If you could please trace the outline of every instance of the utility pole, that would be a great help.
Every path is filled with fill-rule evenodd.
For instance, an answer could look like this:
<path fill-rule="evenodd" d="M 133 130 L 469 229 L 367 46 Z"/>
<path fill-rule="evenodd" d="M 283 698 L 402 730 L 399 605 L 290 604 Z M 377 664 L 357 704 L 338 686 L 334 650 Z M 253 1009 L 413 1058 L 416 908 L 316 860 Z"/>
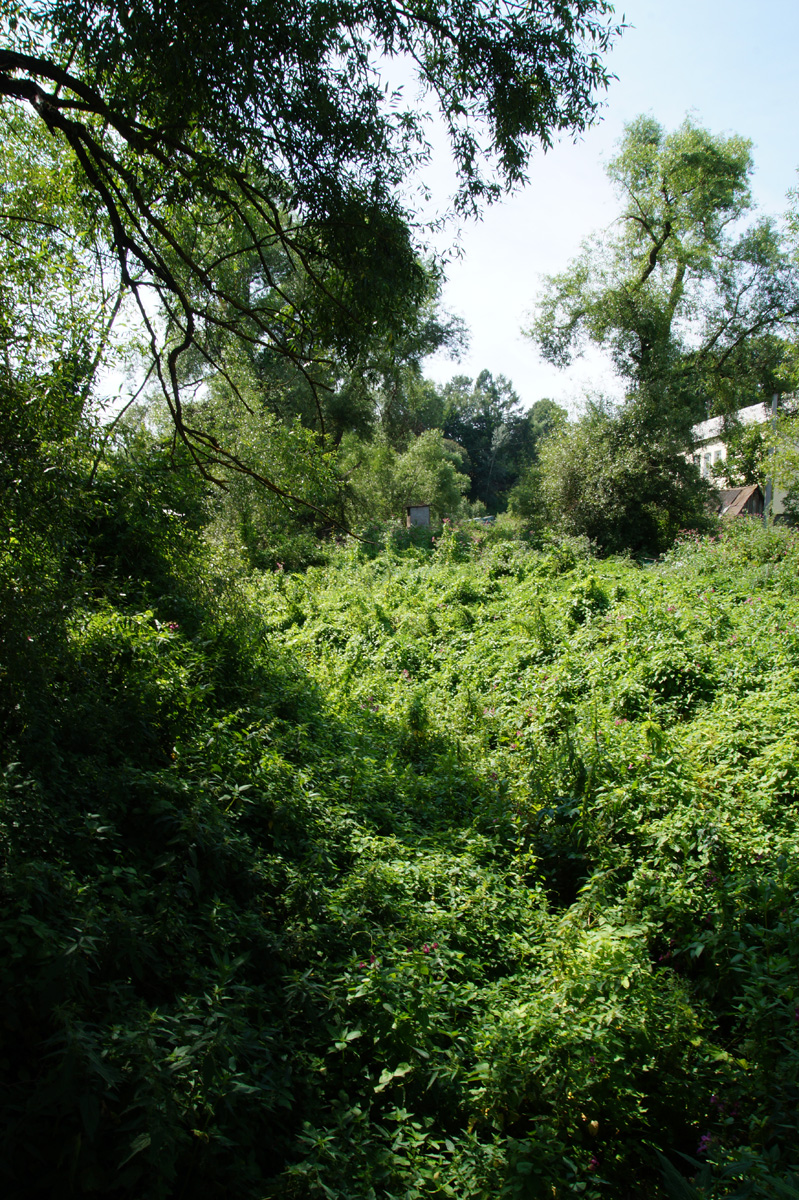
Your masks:
<path fill-rule="evenodd" d="M 769 525 L 770 521 L 774 490 L 773 481 L 773 471 L 770 471 L 767 479 L 765 496 L 763 520 L 766 527 Z M 775 392 L 772 397 L 771 410 L 771 417 L 772 439 L 775 437 L 777 426 L 777 412 L 779 397 L 778 393 Z M 769 449 L 769 460 L 773 457 L 775 450 L 774 440 Z"/>

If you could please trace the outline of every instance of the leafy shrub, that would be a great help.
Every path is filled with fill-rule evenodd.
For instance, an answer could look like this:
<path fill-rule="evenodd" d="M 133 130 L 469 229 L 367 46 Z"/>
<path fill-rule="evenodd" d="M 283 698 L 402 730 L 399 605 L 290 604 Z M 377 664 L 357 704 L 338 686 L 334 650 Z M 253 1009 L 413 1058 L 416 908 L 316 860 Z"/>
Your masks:
<path fill-rule="evenodd" d="M 609 598 L 606 592 L 599 584 L 595 576 L 591 575 L 575 582 L 569 590 L 569 605 L 568 612 L 569 620 L 575 625 L 583 624 L 586 620 L 601 614 L 607 610 L 610 604 Z"/>
<path fill-rule="evenodd" d="M 670 647 L 666 646 L 654 652 L 640 672 L 641 683 L 661 700 L 672 704 L 679 713 L 687 713 L 697 701 L 707 699 L 712 695 L 715 683 L 709 662 L 699 653 L 690 653 L 683 647 Z"/>
<path fill-rule="evenodd" d="M 595 406 L 577 423 L 562 430 L 542 445 L 537 471 L 550 524 L 569 534 L 586 535 L 605 552 L 655 556 L 670 548 L 679 530 L 691 527 L 706 531 L 712 524 L 707 512 L 708 487 L 682 453 L 682 446 L 668 436 L 651 429 L 642 436 L 634 408 L 617 415 Z"/>

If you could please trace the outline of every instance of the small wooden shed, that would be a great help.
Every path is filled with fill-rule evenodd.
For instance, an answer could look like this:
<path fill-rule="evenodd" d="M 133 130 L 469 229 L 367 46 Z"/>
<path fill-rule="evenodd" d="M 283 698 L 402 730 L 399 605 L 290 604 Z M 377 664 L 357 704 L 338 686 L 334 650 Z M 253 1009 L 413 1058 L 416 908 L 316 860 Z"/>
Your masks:
<path fill-rule="evenodd" d="M 430 527 L 430 505 L 410 505 L 406 507 L 406 527 L 409 528 L 416 526 L 421 527 Z"/>
<path fill-rule="evenodd" d="M 722 490 L 719 494 L 721 503 L 718 510 L 722 516 L 733 517 L 744 515 L 762 516 L 765 508 L 764 496 L 758 484 L 753 484 L 742 487 Z"/>

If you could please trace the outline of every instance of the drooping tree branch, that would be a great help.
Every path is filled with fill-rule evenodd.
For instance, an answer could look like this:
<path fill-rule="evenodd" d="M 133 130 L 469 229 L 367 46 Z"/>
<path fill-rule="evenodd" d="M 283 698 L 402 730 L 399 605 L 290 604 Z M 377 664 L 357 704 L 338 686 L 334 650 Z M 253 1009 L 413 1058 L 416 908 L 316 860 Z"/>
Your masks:
<path fill-rule="evenodd" d="M 533 138 L 548 144 L 554 131 L 582 129 L 592 118 L 607 77 L 600 56 L 617 32 L 607 0 L 550 0 L 528 7 L 506 0 L 487 7 L 479 0 L 443 0 L 434 14 L 425 0 L 412 0 L 353 10 L 309 0 L 278 10 L 272 0 L 218 0 L 213 24 L 197 22 L 189 10 L 131 0 L 96 8 L 87 0 L 41 0 L 36 9 L 40 35 L 23 44 L 10 24 L 0 35 L 0 100 L 25 105 L 73 153 L 108 232 L 122 284 L 133 296 L 148 336 L 155 371 L 177 433 L 205 475 L 220 467 L 260 476 L 187 418 L 181 396 L 182 364 L 197 355 L 209 371 L 225 373 L 224 358 L 215 347 L 226 339 L 268 349 L 302 378 L 314 402 L 318 434 L 324 439 L 326 376 L 336 361 L 358 361 L 377 334 L 400 338 L 426 296 L 430 279 L 414 244 L 413 220 L 398 201 L 398 185 L 426 158 L 422 114 L 386 103 L 374 61 L 375 52 L 410 55 L 443 113 L 460 176 L 461 207 L 469 208 L 522 180 Z"/>

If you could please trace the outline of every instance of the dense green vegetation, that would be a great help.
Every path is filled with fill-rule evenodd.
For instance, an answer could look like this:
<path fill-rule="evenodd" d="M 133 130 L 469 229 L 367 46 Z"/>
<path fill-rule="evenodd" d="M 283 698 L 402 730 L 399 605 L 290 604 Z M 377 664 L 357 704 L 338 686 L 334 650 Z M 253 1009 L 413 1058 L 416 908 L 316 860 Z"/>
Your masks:
<path fill-rule="evenodd" d="M 598 399 L 576 424 L 545 398 L 525 413 L 509 380 L 486 371 L 437 387 L 422 376 L 427 355 L 463 344 L 462 325 L 438 309 L 442 267 L 429 261 L 404 188 L 428 158 L 424 113 L 384 86 L 375 52 L 409 56 L 445 124 L 457 170 L 454 210 L 471 214 L 523 181 L 532 142 L 588 125 L 607 77 L 600 56 L 616 34 L 606 0 L 534 4 L 343 7 L 310 0 L 278 12 L 271 0 L 217 4 L 213 24 L 178 6 L 11 0 L 0 12 L 3 211 L 0 215 L 0 975 L 0 1176 L 4 1197 L 301 1200 L 799 1197 L 798 770 L 799 544 L 793 531 L 740 523 L 718 532 L 697 467 L 685 457 L 695 418 L 795 384 L 796 250 L 767 222 L 734 239 L 727 226 L 748 211 L 749 144 L 686 125 L 670 136 L 648 117 L 632 123 L 611 172 L 627 198 L 620 231 L 551 281 L 533 332 L 552 361 L 565 361 L 585 338 L 610 349 L 627 391 L 617 411 Z M 736 469 L 799 476 L 790 427 L 738 447 Z M 128 366 L 137 380 L 111 418 L 101 403 L 103 372 Z M 430 502 L 435 532 L 400 527 L 405 504 Z M 473 518 L 510 509 L 493 527 Z"/>
<path fill-rule="evenodd" d="M 688 120 L 670 133 L 649 115 L 628 123 L 617 153 L 606 168 L 620 200 L 619 220 L 609 230 L 593 236 L 565 272 L 547 279 L 530 332 L 547 361 L 565 365 L 589 343 L 606 349 L 625 383 L 626 397 L 655 438 L 667 431 L 689 438 L 691 426 L 713 410 L 729 412 L 776 392 L 792 390 L 785 373 L 791 348 L 785 343 L 799 316 L 795 249 L 775 221 L 761 218 L 744 230 L 742 222 L 754 214 L 749 182 L 753 169 L 750 141 L 737 136 L 718 136 Z"/>
<path fill-rule="evenodd" d="M 2 831 L 3 1167 L 5 1195 L 334 1197 L 791 1196 L 798 1186 L 797 805 L 799 550 L 794 533 L 741 524 L 706 540 L 688 538 L 654 568 L 626 559 L 595 560 L 583 541 L 528 544 L 508 527 L 413 541 L 397 532 L 383 548 L 350 542 L 304 573 L 242 573 L 202 541 L 203 504 L 196 486 L 159 455 L 130 445 L 103 462 L 92 505 L 72 510 L 71 593 L 51 586 L 62 546 L 34 526 L 10 541 L 2 566 L 6 610 L 18 615 L 4 630 Z M 20 575 L 20 554 L 39 571 Z"/>
<path fill-rule="evenodd" d="M 624 387 L 624 402 L 613 407 L 601 396 L 593 397 L 579 419 L 548 442 L 528 478 L 517 487 L 514 508 L 532 520 L 544 513 L 567 533 L 585 534 L 610 554 L 623 550 L 656 556 L 670 547 L 678 529 L 703 527 L 710 490 L 686 461 L 695 425 L 711 415 L 724 415 L 731 454 L 729 482 L 766 482 L 765 447 L 736 429 L 736 411 L 747 405 L 794 392 L 797 386 L 796 335 L 799 316 L 799 260 L 795 238 L 774 221 L 761 218 L 744 230 L 742 221 L 753 216 L 751 143 L 737 136 L 717 136 L 688 120 L 670 133 L 649 115 L 629 122 L 607 173 L 619 197 L 618 221 L 586 241 L 565 272 L 546 278 L 529 334 L 546 360 L 564 367 L 591 345 L 608 354 Z"/>
<path fill-rule="evenodd" d="M 0 7 L 0 103 L 4 114 L 21 112 L 70 159 L 85 215 L 103 232 L 118 281 L 139 312 L 150 360 L 177 436 L 202 470 L 263 471 L 185 408 L 187 377 L 224 378 L 241 414 L 251 411 L 239 375 L 243 356 L 281 382 L 282 401 L 299 391 L 325 430 L 324 401 L 333 382 L 354 369 L 392 375 L 394 350 L 418 340 L 417 310 L 429 293 L 432 272 L 423 259 L 428 226 L 414 209 L 431 155 L 427 120 L 437 113 L 454 170 L 452 196 L 441 199 L 432 223 L 452 214 L 472 215 L 525 182 L 532 149 L 590 125 L 609 79 L 602 57 L 620 31 L 608 0 L 550 0 L 529 8 L 510 3 L 487 7 L 473 0 L 398 3 L 343 5 L 325 0 L 296 0 L 290 7 L 272 0 L 216 0 L 212 20 L 180 4 L 111 0 L 99 10 L 90 0 L 5 0 Z M 397 82 L 393 59 L 414 73 L 407 100 Z"/>

